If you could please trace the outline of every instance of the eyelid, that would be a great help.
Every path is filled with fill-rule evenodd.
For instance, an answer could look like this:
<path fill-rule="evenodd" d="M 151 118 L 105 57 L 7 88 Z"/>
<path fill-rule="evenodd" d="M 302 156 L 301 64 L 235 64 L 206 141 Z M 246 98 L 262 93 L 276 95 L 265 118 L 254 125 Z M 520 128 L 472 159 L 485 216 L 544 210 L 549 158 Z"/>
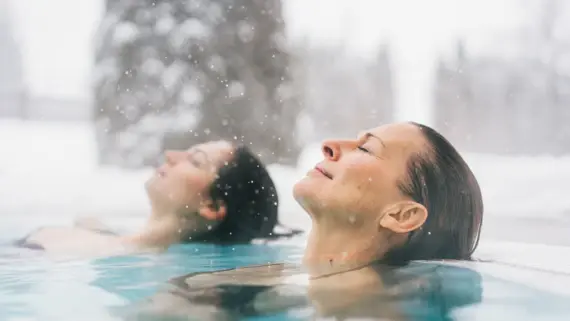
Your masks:
<path fill-rule="evenodd" d="M 195 154 L 191 153 L 189 153 L 188 156 L 189 161 L 195 166 L 197 167 L 201 167 L 203 166 L 203 162 L 199 161 L 195 156 Z"/>
<path fill-rule="evenodd" d="M 374 153 L 369 149 L 365 147 L 363 147 L 363 144 L 357 146 L 357 149 L 362 151 L 376 158 L 381 159 L 382 159 L 382 157 Z"/>

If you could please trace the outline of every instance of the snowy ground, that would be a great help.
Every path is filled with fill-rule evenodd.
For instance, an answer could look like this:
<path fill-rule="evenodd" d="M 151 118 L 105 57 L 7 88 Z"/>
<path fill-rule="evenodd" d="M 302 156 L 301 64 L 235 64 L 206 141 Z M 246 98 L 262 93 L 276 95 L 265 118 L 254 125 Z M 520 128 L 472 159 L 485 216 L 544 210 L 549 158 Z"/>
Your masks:
<path fill-rule="evenodd" d="M 95 215 L 103 217 L 112 225 L 129 229 L 135 228 L 143 221 L 148 210 L 143 185 L 151 170 L 126 171 L 115 168 L 98 168 L 95 162 L 94 136 L 90 126 L 80 123 L 68 123 L 26 122 L 11 120 L 1 120 L 0 127 L 0 228 L 3 233 L 2 239 L 19 236 L 34 227 L 47 224 L 70 224 L 73 218 L 79 215 Z M 514 242 L 540 243 L 565 246 L 570 246 L 570 189 L 567 184 L 570 179 L 570 157 L 558 158 L 551 157 L 517 158 L 475 155 L 466 155 L 478 177 L 484 194 L 486 209 L 484 229 L 484 241 L 496 240 Z M 321 158 L 316 144 L 307 148 L 301 158 L 299 169 L 276 166 L 269 168 L 277 184 L 281 200 L 281 220 L 288 225 L 304 228 L 309 228 L 309 219 L 292 199 L 291 188 L 295 181 Z"/>

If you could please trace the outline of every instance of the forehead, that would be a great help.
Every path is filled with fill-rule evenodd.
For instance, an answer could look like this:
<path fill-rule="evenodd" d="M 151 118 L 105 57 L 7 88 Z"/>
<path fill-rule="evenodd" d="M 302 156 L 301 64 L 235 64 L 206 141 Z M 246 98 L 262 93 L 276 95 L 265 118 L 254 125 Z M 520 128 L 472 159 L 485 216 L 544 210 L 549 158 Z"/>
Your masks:
<path fill-rule="evenodd" d="M 406 157 L 413 153 L 425 151 L 427 144 L 420 128 L 410 123 L 394 123 L 373 128 L 361 133 L 360 137 L 365 136 L 369 134 L 380 140 L 388 152 L 400 154 Z M 375 138 L 371 138 L 372 141 Z"/>
<path fill-rule="evenodd" d="M 213 162 L 217 163 L 221 163 L 227 161 L 231 159 L 234 148 L 232 144 L 226 141 L 212 141 L 207 143 L 198 144 L 190 148 L 188 152 L 202 152 L 207 155 L 208 159 Z"/>

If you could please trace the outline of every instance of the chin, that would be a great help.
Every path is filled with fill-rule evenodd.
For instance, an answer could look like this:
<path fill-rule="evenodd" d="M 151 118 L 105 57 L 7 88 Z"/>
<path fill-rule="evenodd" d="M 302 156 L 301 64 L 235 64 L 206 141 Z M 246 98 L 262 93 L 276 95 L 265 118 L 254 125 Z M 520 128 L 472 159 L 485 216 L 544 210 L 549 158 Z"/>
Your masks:
<path fill-rule="evenodd" d="M 144 185 L 147 195 L 150 199 L 154 199 L 161 198 L 161 194 L 163 194 L 163 189 L 158 186 L 159 185 L 157 181 L 154 177 L 150 177 L 144 184 Z"/>
<path fill-rule="evenodd" d="M 293 188 L 293 195 L 296 201 L 310 214 L 313 212 L 319 212 L 321 208 L 326 207 L 328 192 L 323 187 L 322 181 L 318 181 L 310 177 L 305 177 L 296 183 Z"/>
<path fill-rule="evenodd" d="M 153 188 L 154 182 L 154 178 L 152 177 L 148 179 L 147 179 L 144 184 L 144 187 L 148 194 Z"/>
<path fill-rule="evenodd" d="M 294 184 L 293 189 L 293 195 L 297 202 L 301 203 L 304 199 L 309 198 L 314 194 L 314 185 L 309 177 L 304 177 L 296 183 Z"/>

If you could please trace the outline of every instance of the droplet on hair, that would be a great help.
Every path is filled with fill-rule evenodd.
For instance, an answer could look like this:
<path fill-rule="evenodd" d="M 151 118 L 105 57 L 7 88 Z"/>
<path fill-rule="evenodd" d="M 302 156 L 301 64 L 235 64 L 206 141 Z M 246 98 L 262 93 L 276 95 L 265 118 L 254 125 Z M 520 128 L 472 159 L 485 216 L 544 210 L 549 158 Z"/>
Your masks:
<path fill-rule="evenodd" d="M 428 235 L 431 235 L 431 232 L 428 232 Z"/>
<path fill-rule="evenodd" d="M 232 235 L 232 232 L 229 232 L 229 235 Z"/>
<path fill-rule="evenodd" d="M 208 225 L 207 228 L 208 230 L 212 230 L 212 226 L 210 225 Z"/>
<path fill-rule="evenodd" d="M 354 215 L 350 215 L 348 219 L 349 223 L 354 224 L 356 221 L 356 217 Z"/>

